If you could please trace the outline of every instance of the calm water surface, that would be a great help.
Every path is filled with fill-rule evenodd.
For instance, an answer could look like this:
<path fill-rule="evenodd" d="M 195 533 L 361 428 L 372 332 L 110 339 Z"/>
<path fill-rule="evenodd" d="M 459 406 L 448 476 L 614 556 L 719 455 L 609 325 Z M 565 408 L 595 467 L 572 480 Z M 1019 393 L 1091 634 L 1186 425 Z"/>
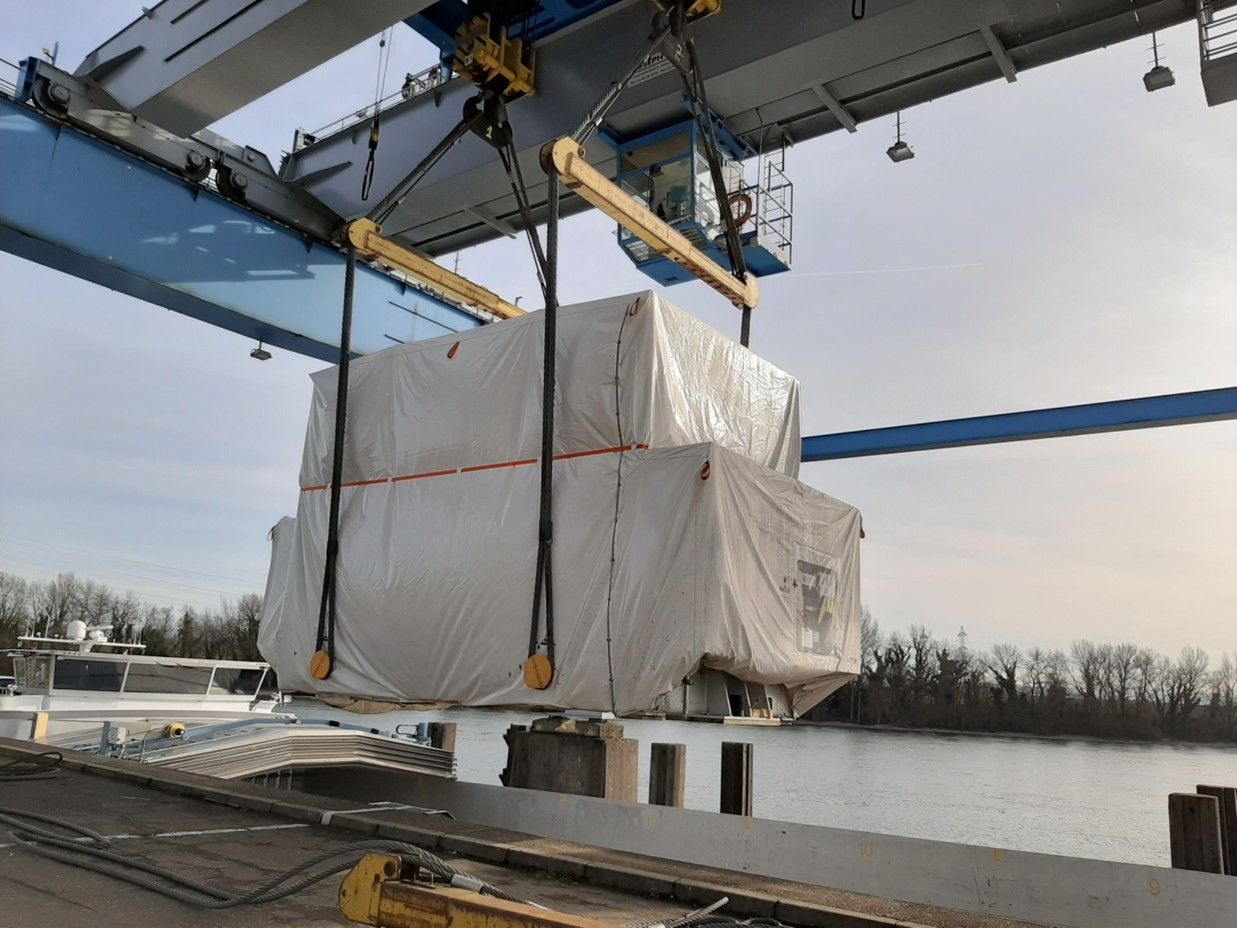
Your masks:
<path fill-rule="evenodd" d="M 1168 865 L 1167 795 L 1205 782 L 1237 786 L 1237 748 L 1129 744 L 805 727 L 764 728 L 666 721 L 626 720 L 626 735 L 640 741 L 641 799 L 646 798 L 650 743 L 671 742 L 687 744 L 686 805 L 691 809 L 717 810 L 721 741 L 751 741 L 755 746 L 756 813 L 759 817 L 1025 850 Z M 457 749 L 460 779 L 496 784 L 507 754 L 502 735 L 510 724 L 529 722 L 535 715 L 473 709 L 360 716 L 300 701 L 293 708 L 304 716 L 333 717 L 388 728 L 402 722 L 441 720 L 459 722 Z"/>

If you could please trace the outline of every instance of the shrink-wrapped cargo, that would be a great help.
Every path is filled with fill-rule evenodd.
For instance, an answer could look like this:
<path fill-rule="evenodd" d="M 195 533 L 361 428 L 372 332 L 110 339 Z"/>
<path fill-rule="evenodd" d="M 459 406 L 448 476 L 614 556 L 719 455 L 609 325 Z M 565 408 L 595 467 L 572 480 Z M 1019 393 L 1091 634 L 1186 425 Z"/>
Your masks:
<path fill-rule="evenodd" d="M 528 652 L 538 531 L 544 327 L 541 313 L 370 355 L 352 364 L 343 469 L 334 670 L 325 682 L 311 677 L 326 549 L 336 370 L 317 373 L 302 465 L 298 515 L 277 525 L 259 644 L 287 690 L 388 701 L 645 711 L 699 669 L 727 672 L 742 682 L 784 688 L 777 703 L 801 712 L 847 680 L 858 668 L 859 626 L 858 511 L 799 483 L 798 385 L 795 379 L 656 295 L 646 293 L 563 308 L 559 322 L 552 500 L 555 676 L 545 691 L 526 688 L 521 669 Z"/>
<path fill-rule="evenodd" d="M 528 690 L 520 673 L 528 646 L 538 506 L 538 466 L 528 463 L 355 486 L 343 491 L 335 670 L 326 682 L 310 677 L 325 549 L 329 491 L 303 491 L 297 517 L 278 524 L 259 645 L 286 689 L 393 701 L 643 711 L 701 666 L 725 671 L 744 681 L 784 687 L 788 702 L 800 713 L 849 679 L 859 667 L 858 511 L 796 481 L 710 443 L 676 448 L 597 453 L 559 461 L 554 468 L 556 677 L 547 691 Z"/>
<path fill-rule="evenodd" d="M 799 474 L 800 442 L 797 380 L 656 294 L 647 292 L 564 307 L 560 311 L 558 329 L 555 453 L 561 455 L 627 444 L 666 447 L 710 441 L 791 476 Z M 544 314 L 539 312 L 490 326 L 394 347 L 353 361 L 349 381 L 348 439 L 344 456 L 343 481 L 355 482 L 538 457 L 540 453 Z M 301 487 L 324 486 L 330 479 L 336 387 L 335 367 L 313 375 L 313 397 L 300 477 Z M 619 405 L 615 405 L 616 356 L 618 361 Z"/>

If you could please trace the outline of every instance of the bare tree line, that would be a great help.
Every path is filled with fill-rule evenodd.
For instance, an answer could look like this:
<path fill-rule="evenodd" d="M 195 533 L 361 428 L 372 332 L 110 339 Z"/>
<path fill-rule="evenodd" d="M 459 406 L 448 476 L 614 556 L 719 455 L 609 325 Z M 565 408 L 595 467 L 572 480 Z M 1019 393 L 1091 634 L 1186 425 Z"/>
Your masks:
<path fill-rule="evenodd" d="M 78 619 L 87 625 L 107 627 L 112 640 L 144 643 L 149 655 L 242 660 L 261 660 L 255 643 L 263 599 L 256 594 L 245 594 L 234 600 L 223 600 L 218 610 L 199 610 L 187 606 L 176 608 L 143 603 L 131 592 L 120 593 L 101 583 L 66 572 L 47 582 L 29 581 L 16 575 L 0 571 L 0 673 L 11 673 L 6 650 L 16 646 L 18 636 L 28 634 L 49 637 L 64 637 L 69 623 Z"/>
<path fill-rule="evenodd" d="M 1131 643 L 1096 643 L 1085 639 L 1074 641 L 1068 650 L 1000 644 L 980 653 L 947 644 L 921 625 L 885 636 L 866 609 L 862 626 L 861 671 L 858 677 L 808 716 L 815 719 L 904 726 L 1147 739 L 1169 738 L 1237 741 L 1237 655 L 1223 654 L 1215 665 L 1199 647 L 1184 647 L 1175 659 Z"/>
<path fill-rule="evenodd" d="M 1186 647 L 1174 658 L 1130 643 L 1108 644 L 1078 639 L 1067 650 L 1000 644 L 980 653 L 950 645 L 920 625 L 885 635 L 865 609 L 861 639 L 861 668 L 858 677 L 808 714 L 809 719 L 899 726 L 1149 739 L 1169 738 L 1237 741 L 1237 655 L 1223 654 L 1215 665 L 1200 648 Z M 254 593 L 223 601 L 216 611 L 153 605 L 94 581 L 63 573 L 48 582 L 31 581 L 0 571 L 0 673 L 11 673 L 5 654 L 21 634 L 64 636 L 69 622 L 79 620 L 90 626 L 108 626 L 112 640 L 141 641 L 152 655 L 260 660 L 256 642 L 262 599 Z"/>

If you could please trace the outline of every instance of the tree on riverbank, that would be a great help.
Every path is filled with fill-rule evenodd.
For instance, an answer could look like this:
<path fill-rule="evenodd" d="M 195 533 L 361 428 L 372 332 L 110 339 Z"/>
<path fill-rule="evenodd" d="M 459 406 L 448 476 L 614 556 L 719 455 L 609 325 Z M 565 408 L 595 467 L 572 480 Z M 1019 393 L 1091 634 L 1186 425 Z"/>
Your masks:
<path fill-rule="evenodd" d="M 108 627 L 111 640 L 140 642 L 146 645 L 146 653 L 159 656 L 196 657 L 237 660 L 261 660 L 255 643 L 263 598 L 250 592 L 232 600 L 223 599 L 218 610 L 201 610 L 185 606 L 177 609 L 140 602 L 133 593 L 120 593 L 103 584 L 78 578 L 67 571 L 46 582 L 29 581 L 10 573 L 0 572 L 0 674 L 11 673 L 11 662 L 2 654 L 17 643 L 17 637 L 25 633 L 57 638 L 65 635 L 69 621 L 80 620 L 88 626 Z"/>
<path fill-rule="evenodd" d="M 1214 665 L 1200 648 L 1185 647 L 1175 659 L 1129 643 L 1114 644 L 1075 640 L 1068 652 L 1003 643 L 979 654 L 938 639 L 922 626 L 885 635 L 865 610 L 861 642 L 860 676 L 807 714 L 808 719 L 980 731 L 1000 731 L 1142 739 L 1237 740 L 1237 655 L 1224 654 Z"/>
<path fill-rule="evenodd" d="M 1111 644 L 1077 640 L 1067 651 L 1002 643 L 983 653 L 951 645 L 920 625 L 885 635 L 866 609 L 861 630 L 861 669 L 857 678 L 807 714 L 808 719 L 980 731 L 999 731 L 1144 739 L 1237 740 L 1237 655 L 1224 654 L 1214 663 L 1199 648 L 1185 647 L 1174 659 L 1130 643 Z M 0 674 L 12 672 L 3 651 L 15 645 L 18 634 L 63 636 L 70 621 L 109 627 L 114 640 L 142 641 L 151 655 L 261 660 L 256 644 L 262 598 L 254 593 L 221 602 L 219 610 L 159 607 L 66 572 L 49 581 L 34 582 L 0 571 Z"/>

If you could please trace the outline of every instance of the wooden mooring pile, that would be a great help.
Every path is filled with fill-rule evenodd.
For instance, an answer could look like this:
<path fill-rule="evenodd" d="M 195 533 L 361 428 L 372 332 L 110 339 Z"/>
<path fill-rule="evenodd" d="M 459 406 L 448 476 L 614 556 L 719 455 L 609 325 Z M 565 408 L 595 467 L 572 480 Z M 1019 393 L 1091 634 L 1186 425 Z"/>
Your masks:
<path fill-rule="evenodd" d="M 588 720 L 554 716 L 535 720 L 529 725 L 512 725 L 504 736 L 508 749 L 508 761 L 499 779 L 506 786 L 538 789 L 631 802 L 638 801 L 638 745 L 634 739 L 624 738 L 622 724 L 614 721 Z M 719 812 L 752 817 L 754 805 L 754 745 L 746 742 L 723 742 L 721 746 L 720 791 Z M 683 808 L 685 796 L 686 745 L 670 743 L 651 744 L 648 803 Z"/>
<path fill-rule="evenodd" d="M 1171 793 L 1168 800 L 1172 867 L 1220 874 L 1237 875 L 1237 788 L 1202 785 L 1197 785 L 1195 793 Z"/>

